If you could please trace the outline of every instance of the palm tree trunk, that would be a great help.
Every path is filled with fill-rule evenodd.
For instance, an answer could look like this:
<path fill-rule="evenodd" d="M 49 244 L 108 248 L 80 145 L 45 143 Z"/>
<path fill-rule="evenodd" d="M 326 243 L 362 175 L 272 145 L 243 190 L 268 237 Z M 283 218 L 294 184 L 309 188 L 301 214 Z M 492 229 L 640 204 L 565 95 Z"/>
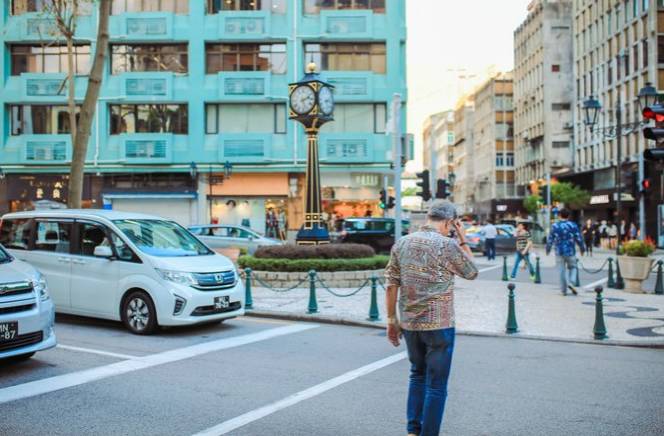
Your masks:
<path fill-rule="evenodd" d="M 92 121 L 95 114 L 96 106 L 102 82 L 106 51 L 109 39 L 109 18 L 112 0 L 100 0 L 99 11 L 99 24 L 96 41 L 96 50 L 83 103 L 81 107 L 77 131 L 73 145 L 73 153 L 69 180 L 68 199 L 68 207 L 73 208 L 81 208 L 85 162 Z"/>

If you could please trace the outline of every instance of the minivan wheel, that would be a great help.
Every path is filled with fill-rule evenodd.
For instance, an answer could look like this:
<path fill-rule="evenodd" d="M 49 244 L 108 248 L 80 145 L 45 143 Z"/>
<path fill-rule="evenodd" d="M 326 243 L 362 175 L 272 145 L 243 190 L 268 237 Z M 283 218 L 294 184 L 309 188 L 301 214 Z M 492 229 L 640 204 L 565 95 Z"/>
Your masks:
<path fill-rule="evenodd" d="M 121 312 L 122 320 L 127 329 L 135 334 L 142 335 L 148 335 L 153 333 L 157 327 L 157 322 L 156 311 L 153 303 L 148 294 L 142 291 L 136 291 L 127 296 L 124 300 Z"/>

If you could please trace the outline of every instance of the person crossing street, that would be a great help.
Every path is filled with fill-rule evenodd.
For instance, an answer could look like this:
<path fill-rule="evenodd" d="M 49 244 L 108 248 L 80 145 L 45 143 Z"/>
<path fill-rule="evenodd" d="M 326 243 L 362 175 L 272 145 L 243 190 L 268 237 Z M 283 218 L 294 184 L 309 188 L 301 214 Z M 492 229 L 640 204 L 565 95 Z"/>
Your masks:
<path fill-rule="evenodd" d="M 516 240 L 516 246 L 515 261 L 513 269 L 512 268 L 511 278 L 515 280 L 519 265 L 523 259 L 526 264 L 532 281 L 535 277 L 535 272 L 529 257 L 530 250 L 532 247 L 532 241 L 530 232 L 528 231 L 523 223 L 517 223 Z"/>
<path fill-rule="evenodd" d="M 561 220 L 552 225 L 551 231 L 547 239 L 546 248 L 546 252 L 547 256 L 555 245 L 556 255 L 556 259 L 560 272 L 560 281 L 561 291 L 563 295 L 567 295 L 567 289 L 571 290 L 574 295 L 579 294 L 574 284 L 577 280 L 578 276 L 578 269 L 576 255 L 576 245 L 578 245 L 582 255 L 586 249 L 577 224 L 569 220 L 570 212 L 566 209 L 562 209 L 559 213 Z"/>

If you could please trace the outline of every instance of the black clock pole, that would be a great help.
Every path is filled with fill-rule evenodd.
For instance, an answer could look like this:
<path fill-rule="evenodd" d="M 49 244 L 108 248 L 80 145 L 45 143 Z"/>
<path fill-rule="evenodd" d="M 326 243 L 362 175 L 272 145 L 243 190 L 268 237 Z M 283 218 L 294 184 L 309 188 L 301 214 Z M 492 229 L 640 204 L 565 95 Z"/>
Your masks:
<path fill-rule="evenodd" d="M 307 136 L 307 164 L 305 178 L 305 208 L 304 223 L 302 227 L 298 232 L 296 239 L 297 243 L 302 245 L 307 244 L 324 244 L 330 242 L 328 231 L 322 220 L 321 191 L 319 158 L 318 145 L 318 128 L 305 129 Z"/>

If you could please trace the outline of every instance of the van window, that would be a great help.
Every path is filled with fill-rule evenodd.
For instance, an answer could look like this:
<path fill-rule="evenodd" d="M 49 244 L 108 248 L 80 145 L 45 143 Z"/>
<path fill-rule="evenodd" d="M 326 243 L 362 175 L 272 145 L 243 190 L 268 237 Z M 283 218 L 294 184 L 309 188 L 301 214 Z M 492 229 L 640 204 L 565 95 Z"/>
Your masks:
<path fill-rule="evenodd" d="M 215 253 L 210 250 L 184 228 L 174 222 L 161 220 L 143 219 L 127 219 L 125 220 L 114 220 L 115 225 L 143 252 L 150 255 L 162 257 L 172 257 L 206 255 L 211 255 Z"/>
<path fill-rule="evenodd" d="M 2 222 L 2 226 L 0 229 L 0 243 L 6 248 L 21 250 L 27 250 L 29 246 L 30 236 L 30 226 L 31 222 L 30 219 L 4 219 Z"/>
<path fill-rule="evenodd" d="M 111 232 L 111 239 L 116 251 L 119 260 L 137 263 L 142 263 L 138 257 L 134 252 L 125 242 L 119 235 L 114 232 Z"/>
<path fill-rule="evenodd" d="M 94 251 L 97 246 L 111 246 L 110 242 L 107 237 L 104 227 L 96 224 L 84 223 L 79 223 L 79 254 L 85 256 L 94 256 Z"/>
<path fill-rule="evenodd" d="M 36 232 L 34 250 L 47 251 L 62 253 L 69 253 L 70 251 L 72 224 L 71 222 L 48 221 L 37 221 L 35 231 Z"/>

